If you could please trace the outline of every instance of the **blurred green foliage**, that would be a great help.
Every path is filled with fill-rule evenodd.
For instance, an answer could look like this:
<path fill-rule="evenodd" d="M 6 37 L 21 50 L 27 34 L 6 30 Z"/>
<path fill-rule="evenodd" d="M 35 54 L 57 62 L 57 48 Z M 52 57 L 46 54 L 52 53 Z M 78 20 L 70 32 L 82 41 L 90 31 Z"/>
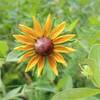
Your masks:
<path fill-rule="evenodd" d="M 90 96 L 92 96 L 92 97 L 88 97 L 87 93 L 84 96 L 82 96 L 83 92 L 85 92 L 79 87 L 98 88 L 99 87 L 100 88 L 100 80 L 99 80 L 100 74 L 98 74 L 100 71 L 100 56 L 97 55 L 100 55 L 100 46 L 97 48 L 97 46 L 95 49 L 92 54 L 91 48 L 93 48 L 94 47 L 94 45 L 100 44 L 100 0 L 0 0 L 0 100 L 50 100 L 55 94 L 58 93 L 59 91 L 63 91 L 63 92 L 61 92 L 61 97 L 59 97 L 60 95 L 59 94 L 57 98 L 62 98 L 60 100 L 70 100 L 68 97 L 67 92 L 74 91 L 75 92 L 76 91 L 76 95 L 79 93 L 80 93 L 80 98 L 77 99 L 77 100 L 99 100 L 100 99 L 100 95 L 94 96 L 93 95 L 96 95 L 96 93 L 100 93 L 100 90 L 97 90 L 97 92 L 92 92 Z M 16 43 L 14 42 L 14 38 L 12 37 L 13 34 L 19 33 L 18 25 L 19 23 L 24 24 L 32 27 L 33 22 L 32 22 L 32 16 L 34 15 L 35 16 L 40 20 L 41 23 L 43 25 L 46 19 L 47 15 L 50 13 L 51 14 L 54 21 L 54 25 L 64 20 L 68 23 L 69 26 L 68 27 L 66 27 L 66 31 L 67 33 L 75 33 L 76 35 L 75 39 L 72 40 L 72 41 L 68 42 L 68 44 L 67 45 L 71 46 L 76 49 L 76 52 L 72 54 L 64 55 L 65 58 L 68 61 L 68 68 L 63 68 L 63 66 L 59 64 L 58 64 L 58 67 L 59 67 L 59 76 L 58 77 L 55 77 L 50 69 L 48 69 L 48 64 L 45 67 L 44 73 L 43 76 L 41 78 L 37 78 L 36 71 L 35 72 L 24 73 L 24 67 L 25 67 L 26 63 L 23 64 L 18 64 L 16 62 L 18 58 L 18 55 L 17 56 L 15 52 L 13 52 L 13 48 L 15 47 Z M 95 79 L 95 82 L 94 81 L 91 81 L 91 78 L 88 79 L 81 74 L 81 69 L 80 66 L 83 66 L 84 67 L 84 65 L 88 65 L 90 67 L 92 66 L 95 70 L 94 73 L 96 73 L 93 77 Z M 91 60 L 90 59 L 92 58 L 92 61 L 94 61 L 95 63 L 91 63 Z M 63 99 L 64 98 L 64 96 L 62 97 L 62 95 L 65 95 L 65 99 Z M 53 99 L 53 100 L 58 100 L 58 99 Z M 76 100 L 76 99 L 71 99 L 71 100 Z M 73 93 L 70 96 L 73 96 Z M 75 88 L 79 88 L 79 89 L 75 89 Z M 91 91 L 91 89 L 89 91 Z M 56 98 L 56 96 L 54 98 Z M 78 24 L 77 24 L 78 21 Z M 77 90 L 78 90 L 78 93 Z M 82 98 L 81 97 L 82 96 Z"/>

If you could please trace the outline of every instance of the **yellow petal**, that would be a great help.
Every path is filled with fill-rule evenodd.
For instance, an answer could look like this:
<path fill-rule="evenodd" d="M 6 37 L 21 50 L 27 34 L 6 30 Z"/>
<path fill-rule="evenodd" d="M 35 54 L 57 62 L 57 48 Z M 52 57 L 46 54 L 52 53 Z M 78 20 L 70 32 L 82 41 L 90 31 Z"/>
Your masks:
<path fill-rule="evenodd" d="M 33 16 L 34 28 L 35 34 L 39 37 L 41 37 L 43 34 L 41 26 L 38 20 Z"/>
<path fill-rule="evenodd" d="M 30 51 L 26 53 L 21 57 L 19 58 L 18 63 L 25 61 L 26 59 L 34 55 L 35 53 L 32 51 Z"/>
<path fill-rule="evenodd" d="M 38 62 L 38 78 L 40 76 L 44 66 L 45 62 L 45 57 L 41 56 Z"/>
<path fill-rule="evenodd" d="M 36 41 L 33 39 L 33 40 L 25 35 L 13 35 L 16 39 L 18 41 L 24 44 L 32 44 Z"/>
<path fill-rule="evenodd" d="M 56 45 L 54 48 L 54 52 L 67 53 L 74 52 L 76 50 L 72 48 L 59 45 Z"/>
<path fill-rule="evenodd" d="M 53 40 L 53 43 L 56 44 L 63 43 L 68 41 L 76 35 L 74 34 L 70 34 L 68 35 L 60 36 Z"/>
<path fill-rule="evenodd" d="M 53 56 L 56 61 L 65 65 L 66 67 L 67 64 L 63 57 L 60 53 L 54 52 Z"/>
<path fill-rule="evenodd" d="M 33 42 L 35 42 L 37 38 L 38 37 L 32 38 L 34 37 L 28 34 L 23 35 L 26 37 L 28 41 Z"/>
<path fill-rule="evenodd" d="M 49 14 L 47 18 L 47 20 L 45 24 L 44 31 L 44 36 L 48 37 L 46 36 L 48 36 L 51 29 L 52 25 L 51 15 Z"/>
<path fill-rule="evenodd" d="M 25 70 L 25 72 L 28 72 L 29 71 L 38 63 L 40 56 L 36 55 L 34 55 L 29 62 Z"/>
<path fill-rule="evenodd" d="M 60 33 L 64 30 L 65 26 L 65 24 L 67 23 L 63 22 L 62 23 L 58 25 L 58 26 L 54 28 L 50 34 L 50 38 L 53 39 L 55 39 L 59 34 L 60 36 Z"/>
<path fill-rule="evenodd" d="M 34 49 L 32 45 L 23 45 L 19 46 L 13 49 L 16 50 L 30 50 Z"/>
<path fill-rule="evenodd" d="M 49 63 L 51 68 L 55 74 L 56 75 L 58 76 L 57 64 L 55 59 L 53 58 L 55 57 L 49 56 L 48 59 Z"/>
<path fill-rule="evenodd" d="M 21 24 L 19 24 L 19 27 L 22 32 L 30 34 L 32 37 L 33 35 L 34 40 L 36 38 L 35 33 L 34 34 L 33 29 Z"/>

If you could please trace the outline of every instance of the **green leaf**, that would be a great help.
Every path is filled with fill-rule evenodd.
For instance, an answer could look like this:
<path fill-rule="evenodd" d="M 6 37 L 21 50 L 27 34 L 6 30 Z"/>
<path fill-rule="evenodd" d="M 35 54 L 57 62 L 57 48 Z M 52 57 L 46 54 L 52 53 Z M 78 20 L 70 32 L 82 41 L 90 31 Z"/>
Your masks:
<path fill-rule="evenodd" d="M 19 92 L 20 92 L 21 88 L 22 87 L 17 87 L 19 88 L 16 88 L 7 93 L 3 99 L 4 100 L 10 100 L 15 98 L 21 95 Z"/>
<path fill-rule="evenodd" d="M 44 72 L 45 74 L 46 72 L 46 76 L 44 77 L 47 77 L 52 83 L 55 78 L 55 76 L 51 68 L 47 59 L 46 60 Z"/>
<path fill-rule="evenodd" d="M 15 72 L 10 72 L 10 71 L 6 73 L 3 78 L 3 83 L 4 81 L 5 85 L 12 83 L 14 80 L 18 80 L 19 78 L 19 73 L 14 71 Z M 13 74 L 13 75 L 12 76 L 12 74 Z M 22 79 L 21 78 L 21 80 L 22 80 Z M 17 82 L 16 83 L 17 85 Z"/>
<path fill-rule="evenodd" d="M 72 89 L 68 89 L 58 93 L 51 99 L 54 100 L 78 100 L 79 99 L 88 97 L 93 96 L 99 94 L 100 94 L 100 89 L 84 88 L 74 88 Z"/>
<path fill-rule="evenodd" d="M 57 85 L 56 88 L 58 90 L 71 88 L 73 87 L 72 80 L 71 76 L 67 75 L 64 76 L 64 77 L 59 80 Z"/>
<path fill-rule="evenodd" d="M 89 57 L 91 59 L 95 60 L 96 62 L 96 64 L 100 71 L 100 44 L 97 44 L 93 46 L 90 52 Z"/>
<path fill-rule="evenodd" d="M 17 62 L 18 61 L 18 57 L 16 53 L 12 51 L 13 52 L 11 52 L 7 55 L 6 62 Z"/>
<path fill-rule="evenodd" d="M 0 58 L 0 69 L 4 63 L 5 59 L 4 61 L 4 58 Z"/>
<path fill-rule="evenodd" d="M 3 95 L 6 93 L 5 88 L 5 86 L 2 81 L 1 76 L 1 69 L 0 72 L 0 94 L 2 91 Z M 1 100 L 1 99 L 0 98 L 0 100 Z"/>
<path fill-rule="evenodd" d="M 92 69 L 93 72 L 92 81 L 93 82 L 95 86 L 100 87 L 100 45 L 98 44 L 99 45 L 94 45 L 91 50 L 89 55 L 89 59 L 91 59 L 91 63 L 90 61 L 89 65 Z"/>
<path fill-rule="evenodd" d="M 99 98 L 93 97 L 86 97 L 88 98 L 76 99 L 77 100 L 100 100 Z"/>
<path fill-rule="evenodd" d="M 71 23 L 72 24 L 68 26 L 67 29 L 68 32 L 72 32 L 73 30 L 77 25 L 79 21 L 79 19 L 76 19 L 75 21 Z"/>
<path fill-rule="evenodd" d="M 7 53 L 8 49 L 8 46 L 6 41 L 0 41 L 0 57 L 5 57 Z"/>

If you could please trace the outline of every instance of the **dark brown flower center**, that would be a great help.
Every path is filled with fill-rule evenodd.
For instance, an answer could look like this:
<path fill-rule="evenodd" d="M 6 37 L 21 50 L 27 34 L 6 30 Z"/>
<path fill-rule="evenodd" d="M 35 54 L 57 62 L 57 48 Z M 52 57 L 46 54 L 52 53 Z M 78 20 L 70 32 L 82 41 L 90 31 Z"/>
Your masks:
<path fill-rule="evenodd" d="M 35 44 L 35 49 L 37 53 L 41 55 L 46 56 L 52 53 L 53 49 L 53 44 L 51 40 L 45 37 L 44 37 L 37 39 L 37 40 Z"/>

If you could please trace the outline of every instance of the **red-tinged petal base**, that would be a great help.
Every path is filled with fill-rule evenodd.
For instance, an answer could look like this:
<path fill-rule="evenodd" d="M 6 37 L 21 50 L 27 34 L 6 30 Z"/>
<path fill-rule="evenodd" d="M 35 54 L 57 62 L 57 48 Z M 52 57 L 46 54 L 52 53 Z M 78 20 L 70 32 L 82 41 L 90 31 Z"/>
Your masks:
<path fill-rule="evenodd" d="M 53 43 L 52 42 L 49 38 L 44 37 L 37 39 L 37 40 L 35 44 L 35 51 L 39 54 L 45 56 L 50 55 L 52 53 L 53 49 Z"/>

